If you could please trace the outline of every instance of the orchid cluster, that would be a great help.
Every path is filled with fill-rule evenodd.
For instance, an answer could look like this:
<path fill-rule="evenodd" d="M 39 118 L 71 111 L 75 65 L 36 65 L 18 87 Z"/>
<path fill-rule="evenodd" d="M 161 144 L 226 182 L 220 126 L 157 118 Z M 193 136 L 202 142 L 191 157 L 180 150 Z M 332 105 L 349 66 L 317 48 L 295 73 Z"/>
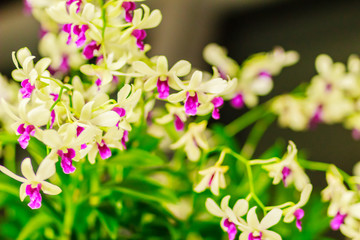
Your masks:
<path fill-rule="evenodd" d="M 209 44 L 203 52 L 204 58 L 212 67 L 211 73 L 197 69 L 185 60 L 180 60 L 171 66 L 164 55 L 148 57 L 147 53 L 152 47 L 146 43 L 147 31 L 158 26 L 163 18 L 159 10 L 152 10 L 140 0 L 101 0 L 97 1 L 79 0 L 26 0 L 26 8 L 41 24 L 39 51 L 43 58 L 37 61 L 28 48 L 22 48 L 11 55 L 16 68 L 12 73 L 12 83 L 0 75 L 1 121 L 0 143 L 9 153 L 3 152 L 4 164 L 0 166 L 0 171 L 21 183 L 19 196 L 21 201 L 28 199 L 29 208 L 52 213 L 53 219 L 41 224 L 34 220 L 20 234 L 20 239 L 30 238 L 32 226 L 38 226 L 32 231 L 44 230 L 45 238 L 52 239 L 59 233 L 64 239 L 115 238 L 121 235 L 137 239 L 138 222 L 143 226 L 161 227 L 160 236 L 166 228 L 173 239 L 202 239 L 210 235 L 195 228 L 197 222 L 221 217 L 220 226 L 228 235 L 229 240 L 235 239 L 239 231 L 239 240 L 258 240 L 283 239 L 279 232 L 268 229 L 280 223 L 291 223 L 302 232 L 306 206 L 313 188 L 305 169 L 325 171 L 328 187 L 322 191 L 323 200 L 330 202 L 328 214 L 332 219 L 329 224 L 333 230 L 340 230 L 344 235 L 354 239 L 360 239 L 360 224 L 358 187 L 360 174 L 351 177 L 331 164 L 324 165 L 301 158 L 294 143 L 290 140 L 285 155 L 272 153 L 270 157 L 251 158 L 253 151 L 245 151 L 249 146 L 254 150 L 258 138 L 249 138 L 242 150 L 233 145 L 237 133 L 255 123 L 254 127 L 273 112 L 278 113 L 280 124 L 298 130 L 312 128 L 321 122 L 331 123 L 342 122 L 357 135 L 360 128 L 357 123 L 358 76 L 360 61 L 357 57 L 350 57 L 348 73 L 342 64 L 332 62 L 329 57 L 322 55 L 315 61 L 319 76 L 314 77 L 304 96 L 287 95 L 278 97 L 265 104 L 260 104 L 260 97 L 269 94 L 274 84 L 274 79 L 283 69 L 296 63 L 299 57 L 295 51 L 286 51 L 278 47 L 268 53 L 259 53 L 249 57 L 242 65 L 228 57 L 225 49 L 215 44 Z M 221 109 L 226 100 L 236 109 L 247 108 L 252 109 L 219 131 L 208 124 L 210 118 L 217 120 L 221 118 Z M 294 193 L 283 202 L 265 200 L 255 184 L 260 178 L 269 185 L 262 188 L 270 191 L 269 186 L 280 184 Z M 21 176 L 16 174 L 15 153 L 10 154 L 15 148 L 16 143 L 30 155 L 21 162 Z M 106 228 L 88 236 L 86 223 L 97 230 L 99 221 Z M 13 186 L 4 184 L 0 188 L 14 193 Z M 190 231 L 182 231 L 180 226 L 193 226 Z M 230 197 L 239 199 L 230 207 Z M 121 217 L 113 219 L 108 209 Z M 258 217 L 257 208 L 262 210 L 262 221 Z M 212 157 L 219 153 L 219 157 L 214 163 Z M 220 207 L 216 202 L 221 196 Z M 39 213 L 39 220 L 45 216 Z M 33 166 L 38 166 L 35 174 Z"/>

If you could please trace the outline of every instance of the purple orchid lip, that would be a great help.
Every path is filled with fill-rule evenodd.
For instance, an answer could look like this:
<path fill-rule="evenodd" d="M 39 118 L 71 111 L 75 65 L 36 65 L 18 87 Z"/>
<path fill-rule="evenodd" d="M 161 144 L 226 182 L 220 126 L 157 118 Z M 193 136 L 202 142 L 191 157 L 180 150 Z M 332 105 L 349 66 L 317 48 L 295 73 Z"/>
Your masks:
<path fill-rule="evenodd" d="M 261 233 L 260 231 L 259 236 L 253 236 L 253 233 L 250 233 L 248 237 L 248 240 L 262 240 L 262 231 Z"/>
<path fill-rule="evenodd" d="M 133 12 L 136 8 L 136 4 L 133 2 L 126 1 L 122 3 L 122 7 L 124 8 L 125 12 L 125 21 L 128 22 L 132 22 L 133 18 Z"/>
<path fill-rule="evenodd" d="M 181 131 L 184 130 L 184 123 L 180 118 L 178 115 L 174 114 L 175 121 L 174 122 L 175 128 L 177 131 Z"/>
<path fill-rule="evenodd" d="M 31 125 L 29 125 L 25 127 L 25 124 L 20 124 L 18 128 L 17 129 L 17 133 L 21 134 L 18 140 L 19 144 L 20 144 L 21 148 L 26 149 L 28 145 L 30 140 L 30 136 L 34 136 L 35 132 L 35 126 Z"/>
<path fill-rule="evenodd" d="M 309 128 L 311 129 L 315 129 L 318 125 L 318 124 L 322 122 L 323 108 L 322 104 L 321 106 L 320 104 L 315 111 L 309 122 Z"/>
<path fill-rule="evenodd" d="M 242 94 L 240 93 L 238 93 L 235 97 L 230 100 L 230 104 L 236 109 L 241 109 L 244 105 L 245 101 L 244 103 L 244 98 Z"/>
<path fill-rule="evenodd" d="M 27 205 L 32 209 L 37 209 L 41 207 L 41 203 L 42 199 L 40 192 L 41 188 L 41 184 L 39 183 L 36 188 L 32 188 L 31 184 L 27 185 L 25 191 L 27 196 L 28 195 L 30 198 L 30 203 Z"/>
<path fill-rule="evenodd" d="M 192 115 L 190 116 L 196 115 L 198 106 L 200 105 L 198 101 L 198 97 L 196 91 L 194 95 L 195 96 L 190 96 L 189 92 L 186 93 L 186 98 L 184 106 L 185 108 L 185 113 L 188 115 Z"/>
<path fill-rule="evenodd" d="M 84 47 L 83 51 L 83 55 L 84 55 L 86 59 L 90 59 L 94 57 L 94 54 L 95 50 L 99 51 L 101 45 L 96 43 L 96 41 L 92 40 L 91 42 Z"/>
<path fill-rule="evenodd" d="M 123 108 L 117 107 L 115 107 L 111 110 L 114 111 L 121 117 L 124 117 L 126 114 L 126 110 Z"/>
<path fill-rule="evenodd" d="M 292 171 L 291 170 L 291 169 L 285 166 L 284 168 L 283 166 L 282 173 L 282 180 L 283 182 L 285 187 L 289 186 L 288 185 L 287 181 L 286 181 L 288 176 L 290 175 Z"/>
<path fill-rule="evenodd" d="M 56 115 L 55 110 L 52 110 L 50 114 L 51 121 L 50 125 L 50 129 L 52 129 L 55 121 Z"/>
<path fill-rule="evenodd" d="M 85 24 L 83 25 L 75 25 L 73 28 L 73 33 L 78 36 L 78 38 L 75 42 L 78 48 L 83 46 L 85 44 L 86 40 L 86 36 L 85 34 L 89 27 L 89 26 Z"/>
<path fill-rule="evenodd" d="M 340 211 L 338 211 L 335 217 L 331 220 L 330 225 L 333 231 L 334 230 L 339 230 L 341 225 L 344 223 L 345 219 L 347 216 L 347 214 L 341 214 Z"/>
<path fill-rule="evenodd" d="M 298 231 L 302 231 L 302 224 L 301 220 L 304 216 L 304 214 L 305 214 L 303 209 L 300 208 L 298 209 L 294 212 L 294 215 L 296 219 L 296 227 L 300 230 Z"/>
<path fill-rule="evenodd" d="M 134 31 L 133 29 L 132 36 L 133 36 L 137 39 L 136 43 L 139 49 L 143 51 L 144 49 L 144 44 L 143 40 L 145 39 L 147 35 L 145 30 L 141 29 L 135 29 Z"/>
<path fill-rule="evenodd" d="M 212 114 L 213 119 L 217 119 L 216 120 L 220 119 L 220 112 L 219 107 L 221 107 L 223 105 L 224 101 L 222 97 L 215 97 L 211 102 L 213 103 L 214 107 Z"/>
<path fill-rule="evenodd" d="M 121 142 L 124 147 L 124 149 L 127 149 L 126 142 L 130 141 L 129 140 L 128 134 L 129 134 L 127 130 L 125 130 L 123 134 L 123 138 L 122 136 Z"/>
<path fill-rule="evenodd" d="M 111 157 L 112 154 L 110 149 L 109 148 L 106 144 L 104 140 L 103 141 L 102 139 L 101 144 L 97 143 L 99 153 L 101 158 L 104 160 L 110 157 Z"/>
<path fill-rule="evenodd" d="M 224 223 L 223 223 L 225 228 L 227 228 L 227 232 L 228 234 L 229 240 L 234 240 L 236 236 L 237 232 L 236 225 L 228 220 L 229 219 L 225 219 Z"/>
<path fill-rule="evenodd" d="M 68 174 L 72 173 L 77 169 L 72 165 L 72 161 L 76 154 L 75 150 L 71 148 L 68 148 L 67 151 L 67 153 L 65 153 L 61 150 L 57 150 L 59 151 L 57 152 L 61 159 L 61 160 L 60 164 L 64 172 L 64 173 Z"/>
<path fill-rule="evenodd" d="M 169 86 L 168 82 L 169 78 L 167 77 L 165 81 L 162 81 L 160 78 L 160 76 L 157 81 L 157 89 L 159 94 L 159 98 L 162 99 L 166 99 L 169 95 Z"/>
<path fill-rule="evenodd" d="M 22 89 L 21 87 L 20 92 L 22 94 L 22 98 L 24 99 L 26 98 L 30 98 L 32 93 L 35 88 L 35 86 L 31 85 L 31 82 L 30 84 L 29 79 L 26 79 L 21 82 Z"/>

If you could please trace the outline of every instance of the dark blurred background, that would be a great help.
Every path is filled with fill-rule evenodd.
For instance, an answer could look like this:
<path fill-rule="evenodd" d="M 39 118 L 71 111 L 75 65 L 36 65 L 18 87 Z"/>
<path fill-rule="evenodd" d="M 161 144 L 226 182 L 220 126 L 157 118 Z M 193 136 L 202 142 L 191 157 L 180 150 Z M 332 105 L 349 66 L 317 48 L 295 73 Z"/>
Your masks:
<path fill-rule="evenodd" d="M 299 84 L 310 80 L 315 74 L 314 62 L 317 55 L 323 53 L 327 53 L 336 61 L 346 62 L 350 54 L 359 52 L 360 46 L 360 1 L 342 0 L 318 0 L 314 1 L 300 0 L 150 0 L 146 2 L 152 9 L 159 8 L 163 14 L 163 21 L 158 28 L 148 31 L 149 35 L 147 40 L 153 47 L 149 55 L 163 54 L 167 56 L 171 65 L 182 58 L 191 61 L 194 67 L 205 69 L 209 68 L 202 59 L 202 50 L 207 43 L 216 42 L 228 48 L 230 56 L 240 62 L 253 53 L 272 50 L 276 46 L 281 46 L 287 50 L 297 50 L 301 57 L 299 63 L 292 67 L 285 69 L 282 74 L 274 79 L 275 85 L 272 95 L 289 92 Z M 257 154 L 272 145 L 277 138 L 282 138 L 286 141 L 290 139 L 296 143 L 299 149 L 304 149 L 311 160 L 333 162 L 350 172 L 353 164 L 360 160 L 360 143 L 353 140 L 350 132 L 339 125 L 331 126 L 320 125 L 316 130 L 308 132 L 295 132 L 277 127 L 276 122 L 266 133 L 259 146 Z M 11 52 L 25 46 L 29 47 L 32 52 L 36 53 L 39 27 L 36 21 L 32 17 L 23 15 L 22 1 L 2 1 L 0 11 L 0 71 L 8 75 L 14 67 L 11 58 Z M 221 111 L 225 122 L 230 122 L 238 112 L 226 107 Z"/>

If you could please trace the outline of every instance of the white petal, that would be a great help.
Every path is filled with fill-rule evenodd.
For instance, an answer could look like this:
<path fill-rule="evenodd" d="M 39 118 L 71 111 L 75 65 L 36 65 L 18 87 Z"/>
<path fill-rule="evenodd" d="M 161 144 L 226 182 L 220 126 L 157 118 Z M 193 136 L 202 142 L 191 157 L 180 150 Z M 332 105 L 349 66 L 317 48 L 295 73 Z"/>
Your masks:
<path fill-rule="evenodd" d="M 81 112 L 84 105 L 85 105 L 85 101 L 83 95 L 78 91 L 74 91 L 73 94 L 73 106 L 75 113 L 80 115 Z"/>
<path fill-rule="evenodd" d="M 35 178 L 35 173 L 34 173 L 30 158 L 26 158 L 22 161 L 21 166 L 21 171 L 24 177 L 29 180 L 34 180 Z"/>
<path fill-rule="evenodd" d="M 110 111 L 103 113 L 97 116 L 91 120 L 91 123 L 95 125 L 109 127 L 115 126 L 116 124 L 120 119 L 119 115 L 114 111 Z"/>
<path fill-rule="evenodd" d="M 157 60 L 156 68 L 156 72 L 159 74 L 167 74 L 168 72 L 168 62 L 165 56 L 159 56 Z"/>
<path fill-rule="evenodd" d="M 35 66 L 36 71 L 40 74 L 42 74 L 49 66 L 51 62 L 51 59 L 49 58 L 43 58 L 37 62 Z"/>
<path fill-rule="evenodd" d="M 226 89 L 227 85 L 227 81 L 223 79 L 219 78 L 214 78 L 216 79 L 212 79 L 206 82 L 201 85 L 201 90 L 205 92 L 214 94 L 218 94 L 222 92 Z"/>
<path fill-rule="evenodd" d="M 20 196 L 20 200 L 23 201 L 26 197 L 27 196 L 26 193 L 26 185 L 27 187 L 28 183 L 22 183 L 20 187 L 19 196 Z"/>
<path fill-rule="evenodd" d="M 16 54 L 16 56 L 18 60 L 18 61 L 21 65 L 22 67 L 24 62 L 25 60 L 25 59 L 31 56 L 32 56 L 30 50 L 26 47 L 19 49 Z"/>
<path fill-rule="evenodd" d="M 43 107 L 38 107 L 31 110 L 30 111 L 27 116 L 27 121 L 33 125 L 38 126 L 42 126 L 47 124 L 49 120 L 50 116 L 50 111 L 47 109 Z"/>
<path fill-rule="evenodd" d="M 142 23 L 141 23 L 140 27 L 143 29 L 153 28 L 157 27 L 160 23 L 162 19 L 162 17 L 161 13 L 158 9 L 154 9 L 156 10 L 153 10 L 147 20 Z M 144 6 L 143 4 L 142 6 Z"/>
<path fill-rule="evenodd" d="M 63 142 L 61 138 L 56 130 L 51 129 L 49 130 L 44 130 L 41 135 L 42 141 L 51 148 L 60 148 L 63 146 Z"/>
<path fill-rule="evenodd" d="M 158 78 L 159 77 L 156 76 L 148 78 L 144 84 L 144 90 L 147 91 L 152 91 L 156 86 L 156 85 Z"/>
<path fill-rule="evenodd" d="M 217 196 L 219 195 L 219 174 L 217 171 L 214 176 L 213 180 L 210 186 L 210 189 L 213 194 Z M 221 209 L 223 205 L 223 201 L 221 204 Z"/>
<path fill-rule="evenodd" d="M 194 189 L 194 191 L 199 193 L 204 191 L 205 189 L 209 187 L 209 183 L 212 176 L 213 175 L 209 174 L 207 176 L 206 174 Z"/>
<path fill-rule="evenodd" d="M 267 229 L 275 225 L 280 221 L 282 214 L 282 210 L 277 208 L 274 208 L 263 218 L 260 224 L 263 229 Z"/>
<path fill-rule="evenodd" d="M 249 202 L 244 199 L 238 199 L 233 208 L 234 214 L 235 212 L 236 217 L 240 217 L 244 216 L 247 212 L 249 207 Z"/>
<path fill-rule="evenodd" d="M 61 188 L 60 188 L 57 186 L 48 182 L 42 181 L 41 184 L 42 184 L 42 188 L 41 188 L 44 193 L 47 194 L 52 195 L 56 195 L 62 192 Z"/>
<path fill-rule="evenodd" d="M 256 207 L 252 207 L 249 211 L 247 215 L 247 219 L 248 225 L 252 228 L 258 229 L 259 223 L 258 216 L 257 218 L 256 212 L 256 208 L 258 207 L 254 206 Z"/>
<path fill-rule="evenodd" d="M 157 73 L 146 64 L 144 62 L 140 61 L 135 61 L 137 62 L 134 62 L 132 66 L 136 72 L 142 73 L 146 75 L 153 76 L 151 75 L 156 75 Z"/>
<path fill-rule="evenodd" d="M 174 72 L 175 75 L 179 77 L 185 76 L 185 75 L 189 74 L 190 70 L 191 70 L 191 66 L 190 62 L 189 62 L 185 60 L 180 60 L 171 68 L 169 72 Z"/>
<path fill-rule="evenodd" d="M 224 217 L 224 213 L 223 212 L 215 202 L 213 199 L 209 198 L 207 198 L 205 204 L 205 205 L 207 209 L 211 214 L 216 216 L 219 217 Z"/>
<path fill-rule="evenodd" d="M 220 206 L 222 210 L 223 210 L 229 207 L 229 201 L 231 196 L 229 195 L 226 196 L 222 199 L 221 204 Z"/>
<path fill-rule="evenodd" d="M 190 80 L 188 88 L 191 90 L 197 90 L 199 87 L 202 81 L 202 79 L 203 73 L 200 71 L 195 71 L 192 76 Z"/>
<path fill-rule="evenodd" d="M 282 238 L 278 233 L 271 231 L 265 230 L 267 231 L 263 231 L 263 235 L 264 239 L 271 240 L 281 240 Z"/>
<path fill-rule="evenodd" d="M 94 17 L 95 11 L 95 7 L 94 5 L 90 3 L 86 3 L 82 12 L 82 17 L 84 17 L 87 21 L 91 21 Z"/>
<path fill-rule="evenodd" d="M 45 158 L 40 164 L 37 170 L 36 176 L 39 181 L 42 181 L 47 179 L 54 175 L 56 171 L 55 164 L 56 163 L 52 160 L 48 158 Z"/>
<path fill-rule="evenodd" d="M 94 103 L 94 101 L 93 101 L 86 103 L 84 106 L 81 111 L 80 120 L 84 121 L 89 120 L 91 119 L 92 111 L 92 107 Z"/>
<path fill-rule="evenodd" d="M 351 206 L 350 205 L 349 211 L 349 215 L 350 215 L 360 220 L 360 203 L 357 203 L 355 204 Z"/>
<path fill-rule="evenodd" d="M 0 165 L 0 171 L 12 178 L 20 182 L 25 182 L 26 180 L 26 179 L 15 174 L 6 168 L 4 166 Z"/>
<path fill-rule="evenodd" d="M 167 99 L 169 102 L 174 103 L 175 103 L 185 100 L 186 96 L 186 92 L 184 91 L 180 91 L 180 92 L 173 94 L 169 95 Z"/>
<path fill-rule="evenodd" d="M 300 207 L 305 205 L 308 201 L 313 188 L 311 184 L 307 184 L 304 188 L 302 192 L 301 193 L 300 199 L 298 205 Z"/>
<path fill-rule="evenodd" d="M 186 153 L 188 158 L 192 161 L 196 161 L 199 160 L 201 154 L 199 149 L 195 144 L 193 141 L 189 141 L 185 143 L 185 147 L 184 149 Z"/>

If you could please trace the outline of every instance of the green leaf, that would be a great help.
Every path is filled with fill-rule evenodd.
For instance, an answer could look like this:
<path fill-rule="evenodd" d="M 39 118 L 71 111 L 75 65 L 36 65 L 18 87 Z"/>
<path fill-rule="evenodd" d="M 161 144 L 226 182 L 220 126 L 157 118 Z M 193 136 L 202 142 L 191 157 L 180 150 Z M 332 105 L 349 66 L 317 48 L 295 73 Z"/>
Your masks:
<path fill-rule="evenodd" d="M 116 155 L 107 161 L 106 164 L 110 165 L 113 164 L 119 164 L 125 167 L 134 167 L 139 168 L 154 167 L 161 166 L 164 162 L 161 158 L 144 150 L 138 149 L 131 149 L 123 152 L 121 152 L 117 155 Z"/>
<path fill-rule="evenodd" d="M 43 213 L 39 213 L 28 221 L 28 222 L 21 230 L 19 235 L 18 236 L 17 240 L 29 239 L 35 232 L 45 227 L 54 222 L 54 219 L 52 218 L 48 215 Z"/>
<path fill-rule="evenodd" d="M 106 213 L 99 211 L 101 210 L 96 210 L 97 213 L 100 221 L 104 226 L 108 233 L 111 239 L 116 239 L 117 237 L 118 228 L 118 224 L 116 220 L 113 216 Z"/>

